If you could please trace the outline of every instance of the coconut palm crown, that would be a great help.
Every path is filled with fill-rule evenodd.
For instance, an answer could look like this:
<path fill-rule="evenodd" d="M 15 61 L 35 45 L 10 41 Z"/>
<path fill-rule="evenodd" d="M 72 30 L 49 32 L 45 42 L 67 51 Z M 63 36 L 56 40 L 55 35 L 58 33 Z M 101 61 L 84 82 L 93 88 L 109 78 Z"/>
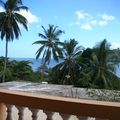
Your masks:
<path fill-rule="evenodd" d="M 27 19 L 23 16 L 20 14 L 19 13 L 20 10 L 28 10 L 28 8 L 27 7 L 22 5 L 22 1 L 20 0 L 8 0 L 7 2 L 1 1 L 1 4 L 4 10 L 3 12 L 0 12 L 0 26 L 1 36 L 0 34 L 2 41 L 4 38 L 5 37 L 7 41 L 15 39 L 14 38 L 14 37 L 18 39 L 19 37 L 19 35 L 21 35 L 20 29 L 18 23 L 22 25 L 23 25 L 26 30 L 28 29 L 27 26 Z"/>
<path fill-rule="evenodd" d="M 64 45 L 62 44 L 64 43 L 60 42 L 59 38 L 62 33 L 63 33 L 65 32 L 59 29 L 58 30 L 58 26 L 50 25 L 49 24 L 48 29 L 45 29 L 42 25 L 42 28 L 44 32 L 45 33 L 41 33 L 37 34 L 44 40 L 39 40 L 33 43 L 34 44 L 39 44 L 41 45 L 39 49 L 37 50 L 36 55 L 36 59 L 37 59 L 42 55 L 43 55 L 42 59 L 42 61 L 44 64 L 48 63 L 48 65 L 52 56 L 54 60 L 58 62 L 61 57 L 62 59 L 63 54 L 62 52 L 62 48 L 60 46 Z M 43 51 L 43 54 L 42 53 Z"/>
<path fill-rule="evenodd" d="M 70 39 L 69 41 L 65 41 L 64 44 L 64 60 L 53 68 L 56 70 L 62 71 L 62 74 L 64 75 L 60 75 L 64 78 L 62 78 L 63 80 L 67 78 L 68 79 L 71 81 L 67 81 L 67 84 L 74 84 L 76 76 L 76 72 L 77 73 L 79 68 L 79 64 L 77 64 L 77 60 L 78 56 L 80 56 L 82 52 L 83 48 L 82 46 L 78 46 L 78 42 L 74 39 Z"/>

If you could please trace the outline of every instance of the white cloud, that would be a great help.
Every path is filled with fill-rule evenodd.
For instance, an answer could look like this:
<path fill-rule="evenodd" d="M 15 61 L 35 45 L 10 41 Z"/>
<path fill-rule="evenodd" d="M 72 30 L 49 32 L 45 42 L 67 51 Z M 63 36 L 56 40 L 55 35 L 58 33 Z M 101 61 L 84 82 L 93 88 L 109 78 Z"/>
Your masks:
<path fill-rule="evenodd" d="M 85 11 L 80 10 L 82 11 L 76 11 L 75 14 L 76 14 L 78 19 L 81 20 L 81 19 L 85 19 L 90 16 L 88 15 L 90 14 L 83 12 Z"/>
<path fill-rule="evenodd" d="M 108 15 L 104 13 L 104 14 L 101 15 L 102 19 L 107 21 L 111 21 L 115 19 L 115 17 L 116 16 Z"/>
<path fill-rule="evenodd" d="M 92 30 L 92 28 L 90 24 L 84 24 L 86 25 L 81 25 L 81 29 L 88 30 Z"/>
<path fill-rule="evenodd" d="M 20 10 L 18 13 L 22 15 L 27 18 L 28 22 L 28 23 L 32 23 L 41 21 L 41 19 L 40 19 L 29 11 L 28 9 L 28 11 L 24 10 Z M 4 8 L 2 7 L 0 7 L 0 12 L 3 12 L 4 10 Z"/>
<path fill-rule="evenodd" d="M 27 18 L 28 22 L 28 23 L 32 23 L 40 21 L 39 20 L 39 18 L 31 13 L 28 9 L 28 11 L 24 10 L 20 10 L 20 12 L 19 13 L 25 17 Z"/>
<path fill-rule="evenodd" d="M 98 24 L 100 26 L 105 26 L 109 23 L 106 21 L 99 21 Z"/>
<path fill-rule="evenodd" d="M 111 44 L 111 49 L 115 49 L 120 48 L 120 44 L 115 42 L 114 42 L 112 43 Z"/>
<path fill-rule="evenodd" d="M 0 12 L 3 12 L 4 10 L 4 8 L 2 7 L 0 7 Z"/>
<path fill-rule="evenodd" d="M 71 23 L 70 26 L 76 25 L 80 27 L 82 29 L 87 30 L 91 30 L 95 27 L 104 27 L 108 25 L 109 25 L 109 23 L 114 21 L 115 20 L 115 16 L 110 15 L 106 14 L 105 13 L 100 15 L 101 14 L 97 15 L 94 15 L 94 16 L 88 13 L 83 11 L 84 10 L 79 10 L 81 11 L 76 11 L 75 14 L 77 19 L 76 20 L 76 21 Z"/>
<path fill-rule="evenodd" d="M 80 25 L 80 22 L 78 21 L 77 20 L 75 24 L 77 25 Z"/>
<path fill-rule="evenodd" d="M 79 21 L 74 22 L 70 23 L 70 26 L 78 25 L 79 27 L 81 25 Z"/>
<path fill-rule="evenodd" d="M 97 23 L 97 21 L 95 20 L 91 20 L 90 23 L 92 25 L 96 25 Z"/>

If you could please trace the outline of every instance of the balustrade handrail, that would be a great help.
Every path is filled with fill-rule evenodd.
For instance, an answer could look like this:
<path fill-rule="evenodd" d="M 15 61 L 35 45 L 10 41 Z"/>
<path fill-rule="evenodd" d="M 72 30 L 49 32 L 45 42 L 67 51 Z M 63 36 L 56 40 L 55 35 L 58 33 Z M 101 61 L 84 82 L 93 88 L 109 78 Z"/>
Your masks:
<path fill-rule="evenodd" d="M 59 97 L 55 96 L 47 95 L 32 93 L 22 92 L 10 90 L 4 89 L 0 89 L 0 103 L 2 103 L 14 105 L 26 107 L 37 109 L 41 109 L 50 111 L 63 113 L 66 114 L 70 114 L 82 116 L 88 116 L 102 118 L 108 118 L 111 120 L 118 120 L 120 117 L 120 103 L 114 102 L 107 102 L 92 100 L 77 99 L 71 98 Z"/>

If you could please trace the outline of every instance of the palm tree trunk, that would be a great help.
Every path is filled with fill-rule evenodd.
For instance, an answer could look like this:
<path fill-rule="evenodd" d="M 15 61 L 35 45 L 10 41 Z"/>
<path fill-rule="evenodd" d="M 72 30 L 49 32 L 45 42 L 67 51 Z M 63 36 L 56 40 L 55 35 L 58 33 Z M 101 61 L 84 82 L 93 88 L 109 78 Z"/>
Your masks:
<path fill-rule="evenodd" d="M 71 70 L 69 66 L 69 68 L 68 73 L 69 76 L 70 74 L 70 82 L 69 80 L 70 84 L 74 85 L 73 82 L 71 71 Z M 71 66 L 70 64 L 68 65 Z"/>
<path fill-rule="evenodd" d="M 5 75 L 7 64 L 7 60 L 8 48 L 8 40 L 6 40 L 6 44 L 5 48 L 6 46 L 5 51 L 5 59 L 4 64 L 3 75 L 2 82 L 5 82 Z"/>
<path fill-rule="evenodd" d="M 45 66 L 45 64 L 47 63 L 43 62 L 42 66 L 41 77 L 42 82 L 44 79 Z"/>

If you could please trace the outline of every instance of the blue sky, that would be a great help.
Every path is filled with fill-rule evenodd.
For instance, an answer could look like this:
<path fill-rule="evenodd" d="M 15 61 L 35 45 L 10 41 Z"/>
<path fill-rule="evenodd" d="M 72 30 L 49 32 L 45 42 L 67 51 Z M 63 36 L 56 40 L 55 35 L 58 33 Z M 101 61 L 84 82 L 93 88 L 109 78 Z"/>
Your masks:
<path fill-rule="evenodd" d="M 27 57 L 31 58 L 35 58 L 35 53 L 39 47 L 39 45 L 32 45 L 32 43 L 41 39 L 38 37 L 38 33 L 43 32 L 41 28 L 41 24 L 47 28 L 49 23 L 50 24 L 54 24 L 55 26 L 59 26 L 59 29 L 64 30 L 66 34 L 64 34 L 60 37 L 61 41 L 68 40 L 71 38 L 75 38 L 79 43 L 79 45 L 81 45 L 85 47 L 85 48 L 89 47 L 93 47 L 95 44 L 99 42 L 105 38 L 112 44 L 111 48 L 116 48 L 120 47 L 120 12 L 119 14 L 120 8 L 119 9 L 120 4 L 120 0 L 34 0 L 36 1 L 30 0 L 23 0 L 24 5 L 28 6 L 30 10 L 26 13 L 25 11 L 20 11 L 20 15 L 21 14 L 28 18 L 29 25 L 28 23 L 29 30 L 28 32 L 23 29 L 24 28 L 20 26 L 22 32 L 22 36 L 17 40 L 12 41 L 14 42 L 9 42 L 9 51 L 8 56 L 11 57 L 27 58 Z M 4 56 L 5 48 L 5 42 L 4 41 L 0 41 L 0 55 Z M 4 10 L 0 6 L 0 11 Z"/>

